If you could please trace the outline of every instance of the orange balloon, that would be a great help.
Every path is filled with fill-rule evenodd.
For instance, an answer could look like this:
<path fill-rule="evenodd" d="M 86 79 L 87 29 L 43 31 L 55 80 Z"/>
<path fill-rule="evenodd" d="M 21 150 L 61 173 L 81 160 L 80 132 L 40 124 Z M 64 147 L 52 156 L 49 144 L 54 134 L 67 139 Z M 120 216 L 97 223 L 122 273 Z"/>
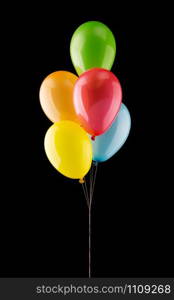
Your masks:
<path fill-rule="evenodd" d="M 43 110 L 46 115 L 53 123 L 64 120 L 70 120 L 76 122 L 78 122 L 75 111 L 73 103 L 73 91 L 75 83 L 79 77 L 69 72 L 65 71 L 56 71 L 47 76 L 41 84 L 39 96 L 40 96 L 40 102 Z"/>

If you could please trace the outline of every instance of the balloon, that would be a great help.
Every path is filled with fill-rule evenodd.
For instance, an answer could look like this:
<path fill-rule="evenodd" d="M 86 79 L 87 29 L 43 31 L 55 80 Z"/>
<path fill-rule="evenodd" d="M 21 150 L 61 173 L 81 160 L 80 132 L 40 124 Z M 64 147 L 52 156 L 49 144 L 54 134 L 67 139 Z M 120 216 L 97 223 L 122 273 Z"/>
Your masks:
<path fill-rule="evenodd" d="M 125 142 L 129 134 L 131 125 L 131 121 L 130 114 L 128 110 L 124 104 L 122 104 L 119 112 L 113 123 L 107 132 L 100 136 L 94 141 L 92 141 L 93 153 L 93 160 L 98 162 L 102 162 L 107 160 L 113 156 L 116 152 L 118 152 Z"/>
<path fill-rule="evenodd" d="M 52 73 L 45 78 L 40 88 L 40 102 L 43 110 L 49 119 L 54 123 L 62 120 L 66 120 L 77 121 L 77 119 L 73 104 L 73 91 L 75 83 L 78 78 L 77 76 L 69 72 L 63 71 L 58 71 L 53 73 Z"/>
<path fill-rule="evenodd" d="M 94 68 L 82 74 L 76 82 L 74 89 L 74 107 L 80 123 L 85 130 L 93 136 L 101 135 L 103 133 L 109 128 L 120 108 L 121 103 L 122 99 L 122 91 L 121 86 L 118 79 L 112 72 L 102 69 L 98 68 Z"/>
<path fill-rule="evenodd" d="M 89 170 L 91 166 L 92 160 L 92 146 L 91 141 L 87 134 L 79 125 L 74 122 L 70 121 L 61 121 L 52 125 L 48 130 L 46 134 L 44 143 L 46 155 L 53 166 L 63 175 L 73 179 L 82 179 L 86 175 Z"/>
<path fill-rule="evenodd" d="M 82 74 L 86 70 L 96 67 L 102 68 L 110 70 L 113 64 L 115 58 L 116 52 L 116 44 L 114 36 L 110 30 L 107 26 L 100 22 L 94 21 L 90 21 L 83 24 L 77 28 L 72 37 L 70 45 L 70 53 L 72 61 L 78 75 Z"/>

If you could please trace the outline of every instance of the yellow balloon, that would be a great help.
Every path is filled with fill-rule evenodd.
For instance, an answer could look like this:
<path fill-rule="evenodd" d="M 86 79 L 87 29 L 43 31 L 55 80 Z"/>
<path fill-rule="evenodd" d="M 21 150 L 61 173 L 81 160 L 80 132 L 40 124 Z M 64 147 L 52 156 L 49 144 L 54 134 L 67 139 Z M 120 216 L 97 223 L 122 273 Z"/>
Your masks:
<path fill-rule="evenodd" d="M 91 166 L 92 160 L 92 145 L 90 139 L 82 127 L 76 123 L 71 121 L 61 121 L 52 125 L 48 130 L 45 136 L 44 147 L 45 145 L 45 151 L 48 158 L 52 165 L 63 175 L 73 179 L 82 179 L 86 175 L 89 170 Z"/>
<path fill-rule="evenodd" d="M 73 91 L 75 83 L 78 78 L 77 76 L 69 72 L 65 71 L 56 71 L 47 76 L 44 80 L 41 85 L 39 94 L 41 106 L 44 112 L 49 119 L 54 123 L 63 120 L 70 120 L 75 122 L 79 122 L 78 121 L 74 107 L 73 102 Z"/>

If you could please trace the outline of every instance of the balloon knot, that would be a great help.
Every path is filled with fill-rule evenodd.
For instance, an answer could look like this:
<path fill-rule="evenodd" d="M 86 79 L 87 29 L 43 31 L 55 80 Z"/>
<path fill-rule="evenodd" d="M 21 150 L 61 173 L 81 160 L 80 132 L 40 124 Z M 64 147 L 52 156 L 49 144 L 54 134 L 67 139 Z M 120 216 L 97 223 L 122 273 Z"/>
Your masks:
<path fill-rule="evenodd" d="M 94 134 L 91 138 L 91 140 L 95 141 L 95 137 Z"/>
<path fill-rule="evenodd" d="M 80 180 L 79 178 L 79 183 L 83 184 L 84 183 L 84 179 L 82 177 Z"/>

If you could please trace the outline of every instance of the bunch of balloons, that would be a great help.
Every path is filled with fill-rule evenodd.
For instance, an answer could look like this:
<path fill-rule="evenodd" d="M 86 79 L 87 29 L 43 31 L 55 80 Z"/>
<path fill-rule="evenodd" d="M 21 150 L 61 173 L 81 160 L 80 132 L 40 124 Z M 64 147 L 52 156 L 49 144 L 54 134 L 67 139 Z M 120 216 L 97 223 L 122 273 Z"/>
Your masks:
<path fill-rule="evenodd" d="M 78 76 L 66 71 L 57 71 L 47 76 L 42 83 L 40 89 L 40 102 L 43 110 L 49 119 L 54 123 L 47 131 L 44 142 L 46 154 L 52 165 L 63 175 L 73 179 L 79 179 L 81 183 L 91 167 L 92 161 L 99 162 L 105 161 L 112 157 L 122 146 L 126 140 L 130 131 L 131 121 L 129 111 L 122 102 L 122 89 L 119 80 L 110 70 L 113 64 L 116 53 L 116 42 L 112 33 L 108 27 L 101 22 L 91 21 L 83 24 L 77 28 L 72 37 L 70 45 L 70 53 L 72 61 Z"/>

